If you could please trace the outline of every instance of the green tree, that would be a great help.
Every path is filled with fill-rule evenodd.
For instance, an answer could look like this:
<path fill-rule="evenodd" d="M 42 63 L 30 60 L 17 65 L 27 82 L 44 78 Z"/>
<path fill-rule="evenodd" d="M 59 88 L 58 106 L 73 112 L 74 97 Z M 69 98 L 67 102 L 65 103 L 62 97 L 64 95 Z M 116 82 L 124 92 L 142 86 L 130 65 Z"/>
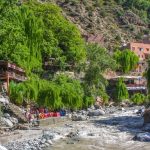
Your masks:
<path fill-rule="evenodd" d="M 89 44 L 91 45 L 87 45 L 87 59 L 88 65 L 86 66 L 85 73 L 85 79 L 84 77 L 85 83 L 85 91 L 88 96 L 94 96 L 94 97 L 98 95 L 102 97 L 107 99 L 106 93 L 105 89 L 107 85 L 107 80 L 104 78 L 103 73 L 108 69 L 115 69 L 116 64 L 112 57 L 111 57 L 106 49 L 99 46 L 100 45 L 93 44 Z"/>
<path fill-rule="evenodd" d="M 123 80 L 123 78 L 119 78 L 118 83 L 117 81 L 116 88 L 115 97 L 117 102 L 121 102 L 123 100 L 128 99 L 129 96 L 128 91 L 125 84 Z"/>
<path fill-rule="evenodd" d="M 114 54 L 114 59 L 116 60 L 118 67 L 118 69 L 124 73 L 127 73 L 132 70 L 135 69 L 135 68 L 137 65 L 139 61 L 139 58 L 135 53 L 128 49 L 121 51 L 117 50 Z"/>

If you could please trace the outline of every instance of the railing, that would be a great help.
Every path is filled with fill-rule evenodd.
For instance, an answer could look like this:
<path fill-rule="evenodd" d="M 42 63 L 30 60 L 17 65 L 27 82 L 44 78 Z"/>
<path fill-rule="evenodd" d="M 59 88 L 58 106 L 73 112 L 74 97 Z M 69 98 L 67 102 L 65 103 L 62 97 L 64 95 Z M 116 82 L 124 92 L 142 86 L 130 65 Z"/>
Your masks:
<path fill-rule="evenodd" d="M 8 67 L 16 70 L 21 72 L 25 72 L 22 68 L 18 67 L 14 64 L 8 63 Z"/>
<path fill-rule="evenodd" d="M 142 87 L 146 85 L 142 84 L 128 84 L 125 86 L 130 87 Z"/>
<path fill-rule="evenodd" d="M 126 86 L 128 90 L 146 90 L 147 89 L 145 85 L 143 84 L 127 84 Z"/>
<path fill-rule="evenodd" d="M 19 81 L 23 81 L 27 80 L 27 77 L 19 75 L 13 72 L 1 72 L 0 74 L 0 78 L 5 78 L 6 79 L 8 75 L 9 77 L 9 78 Z"/>

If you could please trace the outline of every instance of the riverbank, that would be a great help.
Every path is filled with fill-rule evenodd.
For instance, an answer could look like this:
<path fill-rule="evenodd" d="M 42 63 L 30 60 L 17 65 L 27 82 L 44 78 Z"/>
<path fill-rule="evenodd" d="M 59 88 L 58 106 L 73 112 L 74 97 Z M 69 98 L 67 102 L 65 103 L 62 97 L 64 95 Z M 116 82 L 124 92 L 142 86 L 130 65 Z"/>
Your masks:
<path fill-rule="evenodd" d="M 57 125 L 52 125 L 42 128 L 39 130 L 29 131 L 31 130 L 22 131 L 24 135 L 25 139 L 19 139 L 15 141 L 11 141 L 10 139 L 9 143 L 2 144 L 9 150 L 32 150 L 30 149 L 40 150 L 44 149 L 49 150 L 64 150 L 68 149 L 73 150 L 80 149 L 78 150 L 96 149 L 94 150 L 101 149 L 108 150 L 135 149 L 141 149 L 142 146 L 146 150 L 150 148 L 149 143 L 142 142 L 136 141 L 135 136 L 140 133 L 146 133 L 149 131 L 150 127 L 143 126 L 143 118 L 136 113 L 140 107 L 122 108 L 114 107 L 112 108 L 106 108 L 105 111 L 107 114 L 95 117 L 93 116 L 87 120 L 83 121 L 73 121 L 65 122 L 61 124 Z M 33 132 L 36 134 L 32 135 L 32 133 Z M 11 136 L 7 137 L 11 139 Z"/>

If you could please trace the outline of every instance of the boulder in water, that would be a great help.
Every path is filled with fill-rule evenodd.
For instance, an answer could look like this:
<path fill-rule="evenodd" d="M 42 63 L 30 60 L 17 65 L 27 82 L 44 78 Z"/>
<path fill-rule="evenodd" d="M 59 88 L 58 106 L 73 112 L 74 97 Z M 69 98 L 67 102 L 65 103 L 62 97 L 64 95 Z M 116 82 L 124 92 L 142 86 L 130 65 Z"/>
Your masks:
<path fill-rule="evenodd" d="M 88 112 L 88 116 L 98 116 L 106 114 L 105 113 L 103 110 L 99 109 L 95 110 L 91 110 Z"/>
<path fill-rule="evenodd" d="M 140 133 L 136 135 L 133 139 L 134 140 L 146 142 L 150 142 L 150 133 L 146 132 L 147 133 Z"/>
<path fill-rule="evenodd" d="M 144 124 L 149 123 L 150 123 L 150 109 L 146 109 L 144 112 L 143 116 L 144 118 Z"/>
<path fill-rule="evenodd" d="M 143 131 L 150 132 L 150 123 L 148 123 L 144 125 L 142 129 Z"/>

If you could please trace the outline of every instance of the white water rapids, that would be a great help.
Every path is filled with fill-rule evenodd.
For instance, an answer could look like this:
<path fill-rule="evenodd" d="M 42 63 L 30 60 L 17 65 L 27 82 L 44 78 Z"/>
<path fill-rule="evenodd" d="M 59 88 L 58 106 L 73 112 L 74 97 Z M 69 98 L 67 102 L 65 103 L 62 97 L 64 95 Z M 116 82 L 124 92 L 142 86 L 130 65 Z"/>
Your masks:
<path fill-rule="evenodd" d="M 150 150 L 150 143 L 146 142 L 134 141 L 133 138 L 137 133 L 141 133 L 142 132 L 143 118 L 135 113 L 135 108 L 129 108 L 125 111 L 118 110 L 111 114 L 93 118 L 89 118 L 91 119 L 87 121 L 74 122 L 69 125 L 65 127 L 60 127 L 56 129 L 63 135 L 69 134 L 70 131 L 78 133 L 77 134 L 77 136 L 69 138 L 63 138 L 54 142 L 54 144 L 49 148 L 46 150 Z"/>

